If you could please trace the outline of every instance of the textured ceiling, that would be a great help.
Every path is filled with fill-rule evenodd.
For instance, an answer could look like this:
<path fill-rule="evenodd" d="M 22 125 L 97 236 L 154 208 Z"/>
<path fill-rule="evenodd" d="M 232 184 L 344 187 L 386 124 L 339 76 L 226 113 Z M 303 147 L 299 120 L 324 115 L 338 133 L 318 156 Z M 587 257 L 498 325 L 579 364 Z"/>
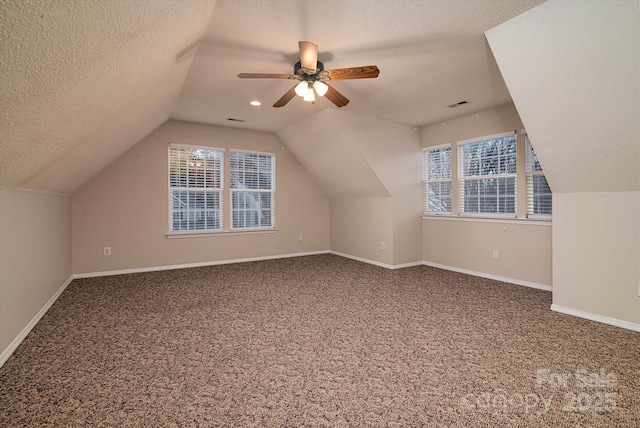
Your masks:
<path fill-rule="evenodd" d="M 0 84 L 0 185 L 7 187 L 28 188 L 68 192 L 75 189 L 168 118 L 182 86 L 193 56 L 184 51 L 201 37 L 212 13 L 214 1 L 134 1 L 0 0 L 0 54 L 2 70 Z"/>
<path fill-rule="evenodd" d="M 348 114 L 339 114 L 332 110 L 326 109 L 314 117 L 299 122 L 279 132 L 278 135 L 288 148 L 301 163 L 327 196 L 333 199 L 345 197 L 389 197 L 390 193 L 385 187 L 380 178 L 372 169 L 368 159 L 364 158 L 353 139 L 349 135 L 354 128 Z M 300 135 L 306 135 L 306 139 L 299 138 Z"/>
<path fill-rule="evenodd" d="M 415 184 L 415 177 L 422 177 L 422 164 L 419 156 L 421 145 L 420 138 L 421 132 L 419 128 L 385 120 L 358 115 L 332 109 L 326 109 L 316 115 L 277 132 L 278 136 L 329 198 L 333 199 L 357 197 L 366 198 L 399 197 Z M 415 159 L 418 159 L 418 169 L 412 169 L 416 164 Z"/>
<path fill-rule="evenodd" d="M 336 108 L 324 98 L 312 105 L 296 98 L 279 110 L 270 106 L 293 85 L 288 80 L 237 79 L 239 72 L 289 73 L 297 59 L 297 41 L 307 39 L 319 45 L 319 58 L 328 69 L 375 64 L 381 69 L 380 78 L 334 82 L 334 86 L 352 101 L 342 111 L 414 125 L 428 124 L 512 101 L 484 38 L 483 32 L 539 4 L 542 0 L 435 0 L 415 1 L 329 0 L 319 1 L 269 0 L 130 0 L 112 1 L 90 0 L 0 0 L 0 58 L 2 69 L 0 76 L 0 186 L 72 192 L 171 116 L 181 120 L 277 132 L 323 110 Z M 446 105 L 465 99 L 470 103 L 452 110 Z M 264 105 L 256 109 L 247 103 L 252 99 L 260 99 Z M 244 119 L 244 123 L 227 122 L 228 117 Z"/>
<path fill-rule="evenodd" d="M 549 2 L 487 32 L 487 36 L 514 100 L 554 193 L 585 192 L 640 191 L 640 34 L 639 3 L 634 0 L 612 2 L 603 1 L 586 3 L 567 1 Z"/>
<path fill-rule="evenodd" d="M 540 0 L 481 1 L 441 0 L 416 1 L 398 0 L 377 1 L 365 0 L 284 1 L 280 0 L 218 0 L 208 29 L 201 42 L 181 94 L 172 113 L 172 118 L 191 121 L 275 132 L 327 108 L 337 108 L 327 100 L 319 97 L 314 106 L 296 97 L 284 107 L 276 109 L 271 105 L 296 83 L 287 80 L 239 79 L 236 74 L 245 72 L 291 73 L 298 56 L 298 40 L 310 40 L 319 46 L 319 59 L 328 69 L 377 64 L 381 71 L 379 78 L 333 82 L 333 86 L 351 100 L 343 111 L 415 125 L 424 125 L 510 102 L 510 97 L 488 47 L 483 32 L 539 4 Z M 467 99 L 470 104 L 453 109 L 446 106 Z M 259 109 L 248 104 L 253 98 L 264 103 Z M 246 120 L 241 124 L 227 121 L 228 117 Z"/>

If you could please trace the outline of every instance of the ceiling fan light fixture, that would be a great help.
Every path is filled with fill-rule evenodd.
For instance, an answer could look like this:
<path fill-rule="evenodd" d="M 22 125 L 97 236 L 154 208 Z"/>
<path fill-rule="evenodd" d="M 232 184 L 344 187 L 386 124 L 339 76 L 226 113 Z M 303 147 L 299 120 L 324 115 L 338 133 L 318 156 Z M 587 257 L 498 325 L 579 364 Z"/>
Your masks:
<path fill-rule="evenodd" d="M 313 87 L 318 95 L 322 97 L 326 94 L 328 90 L 328 86 L 324 83 L 320 81 L 316 81 L 313 83 Z"/>
<path fill-rule="evenodd" d="M 295 88 L 295 92 L 298 96 L 303 97 L 307 96 L 308 90 L 308 83 L 305 81 L 301 81 Z"/>
<path fill-rule="evenodd" d="M 304 101 L 311 102 L 315 102 L 315 95 L 313 89 L 309 85 L 307 92 L 303 97 Z"/>

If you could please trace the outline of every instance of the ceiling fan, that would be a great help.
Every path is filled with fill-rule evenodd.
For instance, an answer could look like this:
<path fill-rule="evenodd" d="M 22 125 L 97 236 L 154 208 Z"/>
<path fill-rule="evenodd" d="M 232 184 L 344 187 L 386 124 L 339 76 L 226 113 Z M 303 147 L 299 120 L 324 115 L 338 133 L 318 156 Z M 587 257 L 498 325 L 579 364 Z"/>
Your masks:
<path fill-rule="evenodd" d="M 314 102 L 316 93 L 320 96 L 325 96 L 338 107 L 342 107 L 348 104 L 350 100 L 325 82 L 336 80 L 371 78 L 377 78 L 380 72 L 377 66 L 373 65 L 329 70 L 324 70 L 324 64 L 317 60 L 318 52 L 318 46 L 308 41 L 298 41 L 300 60 L 294 66 L 294 74 L 247 73 L 239 73 L 238 78 L 261 78 L 297 80 L 299 82 L 282 96 L 272 107 L 284 107 L 296 94 L 302 97 L 305 101 Z"/>

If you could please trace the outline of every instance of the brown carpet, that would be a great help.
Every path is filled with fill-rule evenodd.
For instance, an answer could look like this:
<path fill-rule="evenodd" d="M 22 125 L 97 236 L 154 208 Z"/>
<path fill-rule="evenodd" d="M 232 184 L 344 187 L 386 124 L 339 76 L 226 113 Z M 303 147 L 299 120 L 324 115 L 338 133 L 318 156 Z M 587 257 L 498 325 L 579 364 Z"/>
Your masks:
<path fill-rule="evenodd" d="M 640 334 L 549 311 L 551 293 L 422 266 L 392 271 L 331 255 L 322 255 L 278 260 L 78 280 L 73 281 L 0 371 L 0 426 L 198 426 L 315 426 L 541 427 L 640 427 Z"/>

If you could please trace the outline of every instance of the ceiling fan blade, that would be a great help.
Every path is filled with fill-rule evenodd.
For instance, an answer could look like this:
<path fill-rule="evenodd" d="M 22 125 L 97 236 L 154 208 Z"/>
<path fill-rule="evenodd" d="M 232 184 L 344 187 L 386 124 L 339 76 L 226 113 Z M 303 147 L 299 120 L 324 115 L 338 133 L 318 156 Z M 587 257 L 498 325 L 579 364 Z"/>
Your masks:
<path fill-rule="evenodd" d="M 272 106 L 277 108 L 282 107 L 288 103 L 296 94 L 295 91 L 297 85 L 293 87 L 282 96 L 282 97 Z"/>
<path fill-rule="evenodd" d="M 317 67 L 318 46 L 310 42 L 306 41 L 298 41 L 301 67 L 305 69 L 314 71 L 310 74 L 314 74 Z"/>
<path fill-rule="evenodd" d="M 368 66 L 354 67 L 347 68 L 328 70 L 330 80 L 362 79 L 363 78 L 377 78 L 380 72 L 377 66 L 373 65 Z"/>
<path fill-rule="evenodd" d="M 339 92 L 328 84 L 328 90 L 324 96 L 328 99 L 338 107 L 346 106 L 350 101 Z M 295 86 L 294 89 L 295 91 Z"/>
<path fill-rule="evenodd" d="M 283 74 L 261 73 L 241 73 L 237 75 L 240 78 L 262 78 L 283 79 L 288 79 L 292 75 L 288 74 Z"/>

